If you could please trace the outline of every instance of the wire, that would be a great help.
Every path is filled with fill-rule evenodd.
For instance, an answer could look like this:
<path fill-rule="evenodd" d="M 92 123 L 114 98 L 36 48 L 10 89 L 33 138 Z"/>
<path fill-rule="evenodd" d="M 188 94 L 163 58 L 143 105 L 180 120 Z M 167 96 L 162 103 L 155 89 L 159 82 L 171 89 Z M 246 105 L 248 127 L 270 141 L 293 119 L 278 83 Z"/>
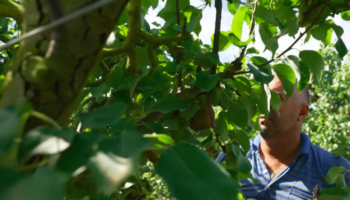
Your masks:
<path fill-rule="evenodd" d="M 87 13 L 99 8 L 108 4 L 117 1 L 115 0 L 101 0 L 80 9 L 74 12 L 63 17 L 48 24 L 37 28 L 30 31 L 23 35 L 8 42 L 3 46 L 0 47 L 0 51 L 2 51 L 21 42 L 22 41 L 30 38 L 38 34 L 41 34 L 61 25 L 66 22 Z"/>

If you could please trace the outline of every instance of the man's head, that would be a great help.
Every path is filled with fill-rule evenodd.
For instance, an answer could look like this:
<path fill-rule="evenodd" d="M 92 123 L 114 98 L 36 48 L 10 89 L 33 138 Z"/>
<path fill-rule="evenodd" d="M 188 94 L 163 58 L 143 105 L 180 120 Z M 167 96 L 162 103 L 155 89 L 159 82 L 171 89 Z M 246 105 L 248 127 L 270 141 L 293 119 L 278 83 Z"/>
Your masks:
<path fill-rule="evenodd" d="M 267 139 L 279 134 L 284 134 L 290 132 L 299 132 L 301 129 L 302 123 L 309 111 L 309 93 L 307 88 L 303 89 L 300 94 L 295 85 L 293 94 L 287 99 L 281 82 L 277 75 L 275 75 L 273 80 L 269 83 L 269 88 L 280 96 L 281 100 L 281 106 L 279 111 L 280 117 L 277 111 L 273 110 L 270 115 L 266 122 L 265 116 L 260 116 L 259 120 L 260 126 L 262 130 L 261 136 Z"/>

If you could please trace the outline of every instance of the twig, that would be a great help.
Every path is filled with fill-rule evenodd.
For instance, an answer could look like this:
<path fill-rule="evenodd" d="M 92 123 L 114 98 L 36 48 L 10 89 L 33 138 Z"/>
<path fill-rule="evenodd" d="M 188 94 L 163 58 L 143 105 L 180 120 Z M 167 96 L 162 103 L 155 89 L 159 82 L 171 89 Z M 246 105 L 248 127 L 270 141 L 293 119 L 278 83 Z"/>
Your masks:
<path fill-rule="evenodd" d="M 286 53 L 291 50 L 294 46 L 308 31 L 319 21 L 320 17 L 325 9 L 328 5 L 330 0 L 328 0 L 324 5 L 324 6 L 321 11 L 318 15 L 317 17 L 309 27 L 302 33 L 299 36 L 288 48 L 279 55 L 276 57 L 260 65 L 259 67 L 263 67 L 269 64 L 277 59 L 281 57 Z"/>
<path fill-rule="evenodd" d="M 240 72 L 236 72 L 232 75 L 234 75 L 244 74 L 251 73 L 251 71 L 242 71 Z"/>
<path fill-rule="evenodd" d="M 218 143 L 221 149 L 225 154 L 226 152 L 226 148 L 221 142 L 219 138 L 219 136 L 215 128 L 213 126 L 213 129 L 215 137 L 216 142 Z"/>
<path fill-rule="evenodd" d="M 116 0 L 101 0 L 93 3 L 74 12 L 63 17 L 48 24 L 37 28 L 31 31 L 30 31 L 23 35 L 10 41 L 0 48 L 0 51 L 2 51 L 21 42 L 22 41 L 31 38 L 36 35 L 41 34 L 50 30 L 67 22 L 75 18 L 80 16 L 97 9 L 103 6 L 107 5 L 111 3 L 116 2 Z"/>
<path fill-rule="evenodd" d="M 259 0 L 256 0 L 254 4 L 255 4 L 254 6 L 254 10 L 252 12 L 252 18 L 251 22 L 250 31 L 248 36 L 251 37 L 252 34 L 255 28 L 255 13 L 258 3 Z M 243 47 L 241 53 L 239 57 L 239 60 L 242 61 L 242 59 L 243 59 L 248 45 L 247 45 Z"/>
<path fill-rule="evenodd" d="M 175 1 L 176 7 L 176 12 L 177 24 L 178 26 L 181 25 L 180 22 L 180 15 L 179 4 L 179 0 L 177 0 Z M 180 90 L 180 94 L 183 88 L 182 79 L 182 69 L 180 69 L 178 73 L 178 90 Z M 179 64 L 180 64 L 181 60 L 182 57 L 181 52 L 177 52 L 177 56 L 176 63 Z M 178 42 L 178 45 L 181 45 L 181 42 Z M 184 27 L 186 23 L 187 22 L 184 22 Z M 184 29 L 185 28 L 181 29 L 184 30 Z M 179 34 L 181 33 L 179 32 L 178 32 Z M 186 31 L 186 28 L 185 29 Z"/>
<path fill-rule="evenodd" d="M 107 48 L 103 49 L 102 56 L 105 57 L 114 56 L 124 53 L 126 53 L 127 48 L 126 47 L 124 44 L 123 46 L 116 48 Z"/>
<path fill-rule="evenodd" d="M 211 125 L 214 132 L 216 142 L 217 142 L 224 153 L 226 153 L 226 149 L 224 145 L 221 142 L 219 138 L 219 134 L 217 132 L 215 128 L 214 122 L 215 116 L 213 116 L 214 113 L 213 112 L 209 112 L 211 121 Z M 209 92 L 211 93 L 208 96 L 208 105 L 211 106 L 212 104 L 212 100 L 213 92 Z"/>
<path fill-rule="evenodd" d="M 50 124 L 56 128 L 59 129 L 61 129 L 61 126 L 54 120 L 48 116 L 42 113 L 38 112 L 34 110 L 33 110 L 29 112 L 30 115 Z"/>
<path fill-rule="evenodd" d="M 231 78 L 236 75 L 251 73 L 251 71 L 247 71 L 233 72 L 230 70 L 225 70 L 225 71 L 218 73 L 220 78 L 222 79 L 226 79 Z"/>
<path fill-rule="evenodd" d="M 219 49 L 219 40 L 221 28 L 222 9 L 222 1 L 220 0 L 215 0 L 216 15 L 215 28 L 213 43 L 213 50 L 212 52 L 217 55 L 218 55 Z M 214 65 L 211 70 L 211 74 L 215 74 L 217 66 L 215 65 Z"/>

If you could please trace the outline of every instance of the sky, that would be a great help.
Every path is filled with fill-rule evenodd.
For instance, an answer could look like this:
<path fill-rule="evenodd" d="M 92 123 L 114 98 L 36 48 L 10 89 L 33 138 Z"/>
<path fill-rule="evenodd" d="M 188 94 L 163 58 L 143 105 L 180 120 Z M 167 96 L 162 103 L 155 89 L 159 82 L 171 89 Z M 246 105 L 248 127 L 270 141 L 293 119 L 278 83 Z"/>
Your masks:
<path fill-rule="evenodd" d="M 203 16 L 201 22 L 202 27 L 202 31 L 200 32 L 199 37 L 204 44 L 211 44 L 211 37 L 214 32 L 215 19 L 216 11 L 214 5 L 206 7 L 203 12 Z M 293 49 L 289 51 L 286 55 L 298 55 L 300 50 L 318 50 L 320 47 L 320 41 L 315 40 L 311 37 L 310 41 L 304 44 L 302 39 L 295 45 Z M 234 60 L 239 56 L 240 51 L 238 47 L 232 45 L 227 49 L 219 53 L 221 63 L 222 62 L 230 62 Z M 150 23 L 156 22 L 162 25 L 164 24 L 164 19 L 157 17 L 157 13 L 165 6 L 165 2 L 159 0 L 159 6 L 153 10 L 151 7 L 145 19 L 151 24 L 151 28 L 157 28 Z M 223 0 L 223 6 L 221 28 L 222 31 L 227 31 L 231 30 L 231 23 L 234 16 L 228 11 L 227 4 L 227 0 Z M 344 33 L 342 38 L 344 42 L 349 49 L 350 46 L 350 37 L 345 37 L 346 35 L 350 35 L 350 21 L 345 21 L 339 16 L 334 17 L 334 23 L 340 26 L 344 29 Z M 278 40 L 279 48 L 276 53 L 277 55 L 282 52 L 290 46 L 295 40 L 294 38 L 287 36 L 283 36 Z M 256 34 L 256 39 L 255 44 L 249 46 L 253 46 L 260 51 L 259 57 L 260 56 L 270 59 L 272 55 L 267 49 L 264 53 L 263 51 L 265 46 L 261 40 L 259 34 Z M 245 41 L 248 37 L 249 31 L 247 25 L 244 25 L 242 33 L 242 41 Z M 203 5 L 203 0 L 190 0 L 190 4 L 196 7 Z M 333 42 L 336 38 L 335 34 L 333 34 L 332 40 Z M 258 33 L 258 26 L 256 26 L 255 32 Z"/>

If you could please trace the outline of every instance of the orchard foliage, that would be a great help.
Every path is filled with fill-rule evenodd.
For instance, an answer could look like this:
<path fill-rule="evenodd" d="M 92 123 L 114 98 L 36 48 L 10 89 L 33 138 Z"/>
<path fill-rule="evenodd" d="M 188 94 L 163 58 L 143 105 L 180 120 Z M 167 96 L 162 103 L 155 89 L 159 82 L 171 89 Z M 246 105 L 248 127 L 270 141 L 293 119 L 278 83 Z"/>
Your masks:
<path fill-rule="evenodd" d="M 349 107 L 349 92 L 347 84 L 350 78 L 348 74 L 349 56 L 344 57 L 343 63 L 333 45 L 327 46 L 329 47 L 322 46 L 320 52 L 324 59 L 327 67 L 322 76 L 322 82 L 317 86 L 310 86 L 312 107 L 311 105 L 311 111 L 304 126 L 305 131 L 309 134 L 313 142 L 321 147 L 333 152 L 333 154 L 338 156 L 341 155 L 350 160 L 350 155 L 348 149 L 349 125 L 350 110 Z"/>
<path fill-rule="evenodd" d="M 325 102 L 328 109 L 333 109 L 331 114 L 321 107 L 322 101 L 315 102 L 315 110 L 321 109 L 309 118 L 308 131 L 313 135 L 322 135 L 327 139 L 334 136 L 345 143 L 349 134 L 345 131 L 349 118 L 336 113 L 348 97 L 346 67 L 339 67 L 348 51 L 342 39 L 344 31 L 342 27 L 334 23 L 333 16 L 339 15 L 345 20 L 350 20 L 350 3 L 345 0 L 262 0 L 250 1 L 228 0 L 205 0 L 201 7 L 194 7 L 189 0 L 167 0 L 164 7 L 157 16 L 165 20 L 164 25 L 146 21 L 145 16 L 150 8 L 157 8 L 159 0 L 115 0 L 107 5 L 74 18 L 65 24 L 23 41 L 19 44 L 1 51 L 0 82 L 0 178 L 0 199 L 52 200 L 109 199 L 178 199 L 185 200 L 208 199 L 244 199 L 239 190 L 239 180 L 250 177 L 251 165 L 245 156 L 249 149 L 249 138 L 259 132 L 258 115 L 268 116 L 272 109 L 278 110 L 281 102 L 280 97 L 266 86 L 273 79 L 273 70 L 282 81 L 287 97 L 292 94 L 295 83 L 299 91 L 306 87 L 316 88 L 315 93 L 332 90 L 333 100 Z M 82 8 L 107 0 L 94 1 L 82 0 L 39 1 L 24 0 L 20 1 L 0 0 L 0 40 L 5 43 Z M 327 177 L 328 182 L 337 186 L 322 193 L 324 199 L 349 197 L 349 189 L 343 186 L 343 168 L 332 168 Z M 198 36 L 202 29 L 200 21 L 206 6 L 216 7 L 215 26 L 210 45 L 204 44 Z M 326 46 L 334 46 L 331 52 L 306 50 L 300 51 L 299 56 L 290 55 L 289 51 L 302 39 L 306 42 L 312 37 L 320 41 Z M 218 53 L 233 45 L 240 48 L 239 56 L 230 63 L 221 62 Z M 223 4 L 227 4 L 233 17 L 231 31 L 221 31 L 222 10 Z M 264 58 L 254 46 L 257 35 L 261 37 L 267 51 L 272 52 L 272 58 Z M 286 48 L 279 39 L 285 35 L 294 37 L 296 41 Z M 218 164 L 213 159 L 221 150 L 227 154 L 225 162 Z M 348 145 L 327 146 L 330 150 L 336 147 L 335 154 L 339 155 L 346 151 Z M 323 130 L 329 123 L 338 124 L 333 130 Z M 246 24 L 250 31 L 248 37 L 241 35 Z M 106 42 L 109 35 L 115 36 L 113 41 Z M 320 145 L 322 138 L 315 137 Z M 151 29 L 150 23 L 157 27 Z"/>

